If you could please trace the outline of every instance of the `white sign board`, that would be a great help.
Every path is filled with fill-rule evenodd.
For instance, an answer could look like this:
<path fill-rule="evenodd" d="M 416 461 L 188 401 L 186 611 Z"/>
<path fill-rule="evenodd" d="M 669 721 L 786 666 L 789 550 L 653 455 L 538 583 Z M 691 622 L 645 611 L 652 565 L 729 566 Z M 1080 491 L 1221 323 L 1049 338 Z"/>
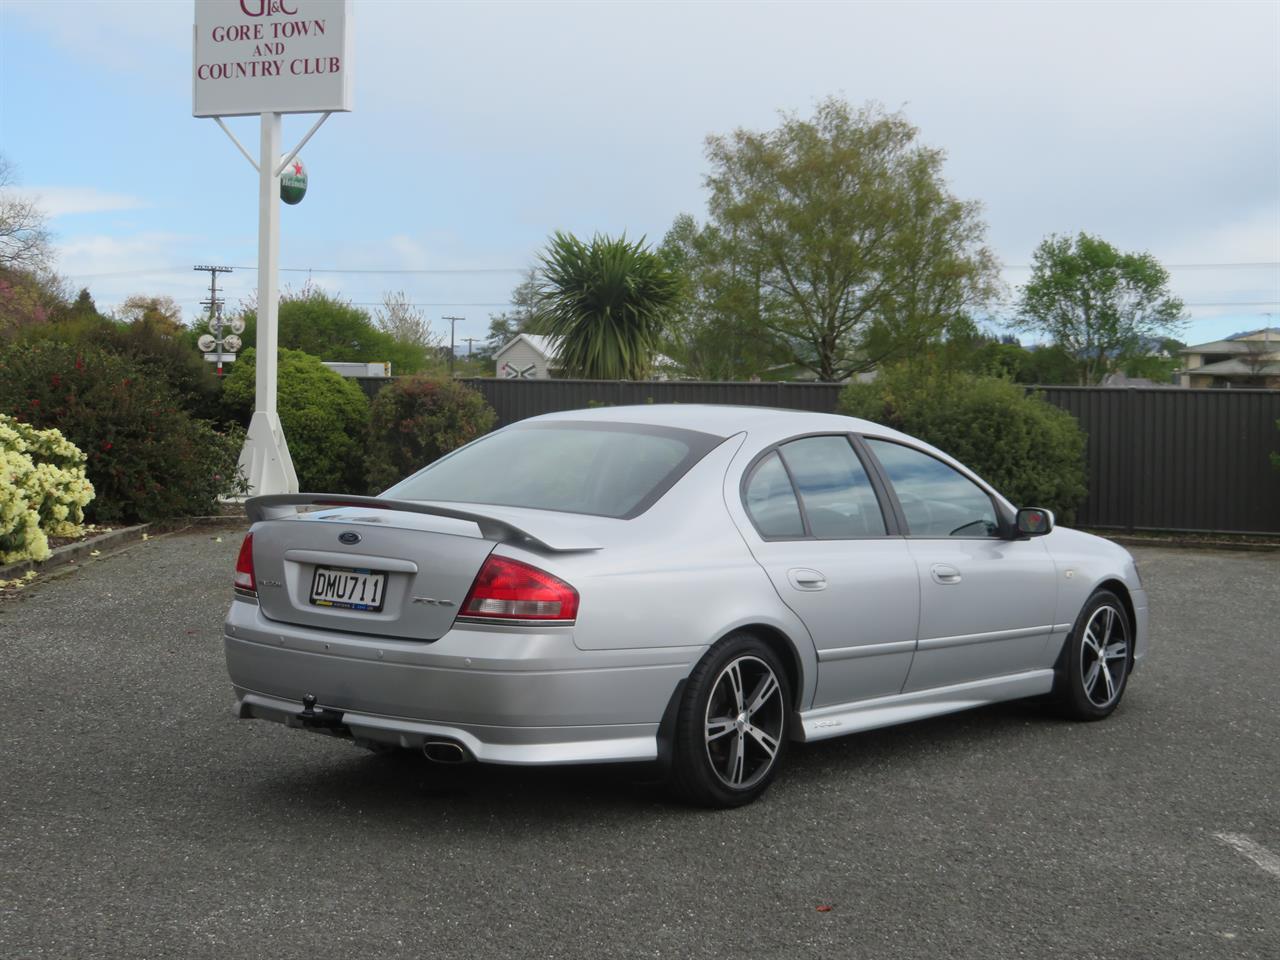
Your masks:
<path fill-rule="evenodd" d="M 193 115 L 197 117 L 230 116 L 269 113 L 294 113 L 348 111 L 352 109 L 350 0 L 195 0 L 193 75 Z"/>

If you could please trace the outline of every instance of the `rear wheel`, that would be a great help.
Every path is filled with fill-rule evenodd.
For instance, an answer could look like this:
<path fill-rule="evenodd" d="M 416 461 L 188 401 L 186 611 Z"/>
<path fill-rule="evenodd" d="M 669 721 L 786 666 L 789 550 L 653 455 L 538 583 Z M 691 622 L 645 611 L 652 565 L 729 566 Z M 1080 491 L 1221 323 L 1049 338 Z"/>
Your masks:
<path fill-rule="evenodd" d="M 752 802 L 769 786 L 780 764 L 789 733 L 791 694 L 786 674 L 773 649 L 752 634 L 733 634 L 717 642 L 693 670 L 683 694 L 676 726 L 673 783 L 686 799 L 706 806 L 731 807 Z"/>
<path fill-rule="evenodd" d="M 1063 649 L 1055 691 L 1057 701 L 1064 714 L 1073 719 L 1098 720 L 1109 716 L 1119 704 L 1127 682 L 1132 654 L 1131 627 L 1124 603 L 1109 590 L 1100 590 L 1091 597 L 1082 610 Z"/>

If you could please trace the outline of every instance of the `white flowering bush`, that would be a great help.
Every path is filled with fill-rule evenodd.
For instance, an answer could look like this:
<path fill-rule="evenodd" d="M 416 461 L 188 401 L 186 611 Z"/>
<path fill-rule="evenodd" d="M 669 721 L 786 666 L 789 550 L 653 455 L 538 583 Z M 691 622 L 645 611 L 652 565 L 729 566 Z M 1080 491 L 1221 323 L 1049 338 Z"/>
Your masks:
<path fill-rule="evenodd" d="M 39 430 L 0 413 L 0 565 L 27 559 L 41 561 L 49 556 L 48 536 L 73 537 L 83 532 L 84 508 L 93 498 L 94 490 L 86 475 L 84 454 L 55 429 Z"/>

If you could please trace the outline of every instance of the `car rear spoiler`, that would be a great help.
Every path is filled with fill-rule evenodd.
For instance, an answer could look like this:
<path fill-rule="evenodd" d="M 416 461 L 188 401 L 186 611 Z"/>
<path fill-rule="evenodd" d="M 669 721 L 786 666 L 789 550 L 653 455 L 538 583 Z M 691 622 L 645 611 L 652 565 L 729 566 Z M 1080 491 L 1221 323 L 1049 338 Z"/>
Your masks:
<path fill-rule="evenodd" d="M 257 496 L 250 498 L 244 503 L 250 522 L 285 518 L 296 515 L 300 506 L 327 508 L 353 507 L 414 513 L 456 519 L 476 523 L 483 538 L 499 541 L 527 542 L 546 550 L 556 552 L 592 551 L 602 549 L 601 545 L 572 535 L 566 537 L 550 529 L 529 530 L 527 526 L 471 510 L 463 510 L 420 502 L 362 496 L 302 493 Z"/>

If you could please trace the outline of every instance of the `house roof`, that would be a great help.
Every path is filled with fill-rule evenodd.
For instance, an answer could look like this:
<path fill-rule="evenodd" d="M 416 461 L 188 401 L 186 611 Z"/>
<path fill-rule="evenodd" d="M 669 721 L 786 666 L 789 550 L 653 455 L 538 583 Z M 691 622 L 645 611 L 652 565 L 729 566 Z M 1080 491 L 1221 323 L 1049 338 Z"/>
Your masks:
<path fill-rule="evenodd" d="M 1280 376 L 1280 362 L 1271 362 L 1257 366 L 1233 357 L 1233 358 L 1196 367 L 1185 368 L 1182 372 L 1187 374 L 1196 375 L 1204 374 L 1221 376 L 1230 375 L 1273 376 Z"/>
<path fill-rule="evenodd" d="M 1246 339 L 1260 334 L 1273 335 L 1277 350 L 1280 351 L 1280 328 L 1262 328 L 1257 330 L 1236 334 L 1221 340 L 1189 346 L 1178 351 L 1182 354 L 1243 354 L 1253 352 L 1257 349 L 1253 344 L 1274 342 L 1272 336 L 1267 336 L 1260 340 L 1250 340 Z"/>
<path fill-rule="evenodd" d="M 545 358 L 549 364 L 557 363 L 558 345 L 563 338 L 558 336 L 521 333 L 497 350 L 494 355 L 495 360 L 499 358 L 510 348 L 522 340 Z M 653 358 L 653 365 L 657 368 L 669 368 L 677 366 L 674 360 L 661 353 L 656 353 Z"/>
<path fill-rule="evenodd" d="M 555 361 L 559 342 L 561 338 L 557 337 L 524 333 L 519 333 L 511 340 L 502 346 L 495 354 L 495 359 L 500 357 L 518 342 L 523 341 L 549 362 Z"/>
<path fill-rule="evenodd" d="M 1273 335 L 1280 339 L 1280 328 L 1274 327 L 1268 327 L 1234 334 L 1224 339 L 1231 341 L 1241 340 L 1261 334 Z M 1270 339 L 1269 336 L 1263 339 Z"/>

